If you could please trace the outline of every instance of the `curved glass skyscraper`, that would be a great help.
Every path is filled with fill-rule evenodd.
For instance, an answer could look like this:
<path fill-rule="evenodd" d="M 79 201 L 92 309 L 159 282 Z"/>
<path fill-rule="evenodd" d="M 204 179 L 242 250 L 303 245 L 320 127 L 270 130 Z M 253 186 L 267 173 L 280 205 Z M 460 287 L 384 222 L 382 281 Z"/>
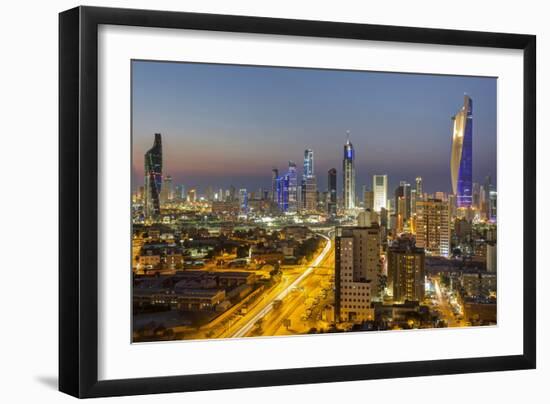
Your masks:
<path fill-rule="evenodd" d="M 353 146 L 348 137 L 347 141 L 344 147 L 343 170 L 343 189 L 344 209 L 351 209 L 355 208 L 355 179 L 354 156 L 354 150 Z"/>
<path fill-rule="evenodd" d="M 160 214 L 160 194 L 162 186 L 162 148 L 161 133 L 155 133 L 154 143 L 151 149 L 146 152 L 144 160 L 145 186 L 144 212 L 146 220 L 158 217 Z"/>
<path fill-rule="evenodd" d="M 450 166 L 451 170 L 451 178 L 453 193 L 456 195 L 458 208 L 468 208 L 472 206 L 472 133 L 473 129 L 472 116 L 472 101 L 470 97 L 466 95 L 464 97 L 464 104 L 459 111 L 453 118 L 454 123 Z"/>

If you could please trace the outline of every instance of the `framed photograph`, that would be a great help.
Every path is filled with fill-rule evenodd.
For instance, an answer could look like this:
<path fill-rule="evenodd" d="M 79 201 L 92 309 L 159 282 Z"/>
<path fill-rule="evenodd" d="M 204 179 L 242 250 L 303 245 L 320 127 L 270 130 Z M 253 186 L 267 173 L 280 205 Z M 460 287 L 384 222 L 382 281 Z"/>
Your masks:
<path fill-rule="evenodd" d="M 60 13 L 60 260 L 59 389 L 78 398 L 480 372 L 536 368 L 535 317 L 535 121 L 535 36 L 527 35 L 173 12 L 80 7 Z"/>

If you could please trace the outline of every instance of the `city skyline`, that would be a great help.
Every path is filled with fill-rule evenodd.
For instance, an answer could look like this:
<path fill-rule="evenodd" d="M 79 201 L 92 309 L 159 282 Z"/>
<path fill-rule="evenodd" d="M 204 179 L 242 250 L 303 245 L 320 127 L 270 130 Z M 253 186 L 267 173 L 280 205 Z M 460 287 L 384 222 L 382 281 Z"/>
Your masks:
<path fill-rule="evenodd" d="M 449 162 L 452 134 L 452 117 L 459 108 L 464 93 L 450 90 L 460 85 L 476 100 L 474 136 L 473 181 L 481 184 L 487 174 L 496 179 L 496 80 L 491 78 L 416 75 L 410 74 L 336 71 L 328 70 L 255 67 L 133 61 L 133 117 L 133 189 L 143 184 L 143 156 L 150 146 L 152 133 L 161 132 L 165 143 L 163 175 L 172 175 L 174 184 L 184 184 L 187 189 L 198 188 L 200 194 L 209 186 L 217 189 L 231 186 L 253 190 L 270 188 L 271 169 L 276 166 L 283 173 L 289 160 L 301 163 L 305 149 L 312 149 L 315 154 L 315 169 L 318 191 L 325 191 L 328 187 L 326 173 L 333 167 L 342 172 L 342 146 L 348 129 L 355 150 L 356 194 L 364 184 L 372 190 L 372 175 L 388 174 L 388 193 L 404 180 L 413 183 L 416 176 L 423 177 L 426 192 L 451 191 Z M 271 81 L 284 84 L 298 83 L 300 97 L 312 101 L 311 96 L 303 94 L 311 80 L 310 75 L 334 79 L 343 87 L 334 97 L 339 100 L 352 83 L 377 89 L 374 95 L 387 88 L 388 93 L 408 93 L 420 85 L 438 84 L 439 91 L 428 90 L 417 94 L 418 102 L 406 105 L 398 119 L 387 120 L 388 104 L 393 98 L 387 93 L 376 106 L 348 121 L 331 133 L 325 128 L 305 132 L 308 127 L 314 128 L 327 117 L 307 121 L 307 117 L 324 111 L 328 104 L 307 108 L 303 119 L 285 124 L 288 128 L 275 138 L 264 135 L 243 139 L 258 118 L 251 115 L 255 108 L 250 102 L 259 96 L 256 92 Z M 431 126 L 426 137 L 418 133 L 421 142 L 410 140 L 410 133 L 392 136 L 364 135 L 372 127 L 388 126 L 387 133 L 405 118 L 413 134 Z M 236 113 L 234 118 L 227 117 L 228 97 L 232 95 L 239 99 L 246 97 L 246 89 L 251 91 L 247 105 L 251 111 Z M 270 110 L 267 106 L 259 111 L 266 126 L 262 133 L 272 133 L 275 129 L 273 123 L 274 116 L 288 115 L 290 107 L 283 105 L 282 111 Z M 336 122 L 361 104 L 356 91 L 349 91 L 351 101 L 334 114 Z M 207 101 L 213 101 L 212 113 L 221 111 L 227 120 L 210 122 L 208 111 L 194 114 Z M 442 103 L 448 105 L 448 114 L 436 117 L 433 125 L 426 124 L 435 99 L 438 111 Z M 272 107 L 274 98 L 282 102 L 295 97 L 275 91 L 274 96 L 264 95 L 264 102 Z M 174 89 L 194 78 L 199 82 L 188 88 L 185 96 L 174 93 Z M 212 96 L 211 81 L 202 81 L 221 73 L 222 78 L 216 79 L 217 101 L 205 99 Z M 375 116 L 370 126 L 355 131 L 367 116 Z M 312 93 L 325 92 L 337 84 L 324 84 Z M 190 133 L 202 134 L 216 125 L 221 127 L 206 136 L 195 136 Z M 417 110 L 422 101 L 424 106 L 419 112 L 421 119 L 413 117 L 410 110 Z M 157 110 L 168 99 L 171 107 L 159 114 Z M 177 110 L 176 106 L 191 106 L 188 114 Z M 447 128 L 434 138 L 433 131 L 439 126 Z M 442 96 L 445 92 L 453 92 L 451 102 Z M 242 84 L 242 93 L 235 90 L 235 80 Z M 404 139 L 409 141 L 405 147 L 394 143 Z M 397 146 L 391 153 L 383 150 L 392 145 Z M 299 178 L 303 174 L 301 164 L 297 164 Z M 338 183 L 338 194 L 342 192 L 342 179 Z M 253 122 L 242 123 L 245 115 Z M 382 117 L 386 125 L 375 122 Z M 235 75 L 232 83 L 225 79 Z M 296 137 L 296 130 L 305 131 Z M 198 92 L 201 82 L 204 92 Z M 153 92 L 150 81 L 155 81 Z M 199 102 L 191 105 L 192 98 Z M 170 82 L 172 90 L 165 88 Z M 401 82 L 387 86 L 396 80 Z M 189 131 L 192 126 L 197 132 Z M 235 159 L 235 153 L 242 157 Z"/>
<path fill-rule="evenodd" d="M 489 127 L 496 122 L 496 89 L 494 79 L 452 77 L 210 65 L 176 65 L 160 76 L 163 64 L 154 64 L 151 87 L 138 78 L 133 84 L 133 123 L 134 191 L 132 195 L 132 333 L 134 342 L 289 335 L 495 325 L 497 321 L 497 191 L 490 177 L 496 173 L 496 132 Z"/>

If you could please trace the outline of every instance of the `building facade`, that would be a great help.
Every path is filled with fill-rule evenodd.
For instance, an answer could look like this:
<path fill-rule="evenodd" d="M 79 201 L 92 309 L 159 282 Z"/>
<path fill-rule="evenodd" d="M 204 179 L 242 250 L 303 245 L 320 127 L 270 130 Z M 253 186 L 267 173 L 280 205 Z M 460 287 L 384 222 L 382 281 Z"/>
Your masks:
<path fill-rule="evenodd" d="M 337 172 L 335 168 L 331 168 L 328 172 L 328 191 L 327 212 L 329 215 L 334 216 L 337 214 Z"/>
<path fill-rule="evenodd" d="M 453 118 L 453 127 L 451 157 L 450 161 L 451 177 L 453 192 L 457 197 L 457 208 L 470 208 L 472 205 L 472 136 L 473 129 L 472 114 L 472 101 L 470 97 L 465 95 L 463 105 L 459 111 Z"/>
<path fill-rule="evenodd" d="M 425 288 L 425 253 L 423 249 L 416 247 L 413 239 L 400 239 L 388 248 L 388 284 L 393 293 L 393 302 L 415 301 L 422 302 L 424 298 Z"/>
<path fill-rule="evenodd" d="M 420 248 L 424 248 L 428 255 L 448 257 L 450 246 L 450 226 L 449 207 L 448 203 L 442 201 L 437 199 L 427 199 L 429 200 L 417 202 L 416 235 L 416 245 Z"/>
<path fill-rule="evenodd" d="M 354 150 L 352 143 L 348 139 L 344 147 L 343 170 L 343 195 L 344 209 L 346 210 L 355 209 L 355 168 L 354 163 L 355 159 Z"/>
<path fill-rule="evenodd" d="M 160 215 L 160 196 L 162 188 L 162 142 L 160 133 L 155 133 L 153 146 L 145 153 L 144 160 L 145 186 L 144 211 L 145 219 L 157 219 Z"/>
<path fill-rule="evenodd" d="M 313 150 L 307 148 L 304 152 L 304 162 L 302 182 L 302 206 L 304 210 L 309 212 L 313 212 L 317 210 L 317 186 L 316 177 L 314 173 L 314 155 Z"/>
<path fill-rule="evenodd" d="M 378 301 L 380 279 L 382 268 L 380 258 L 380 229 L 377 225 L 369 227 L 353 227 L 337 228 L 336 233 L 335 246 L 336 250 L 335 257 L 335 313 L 338 321 L 359 323 L 374 319 L 374 311 L 371 303 L 373 299 Z"/>
<path fill-rule="evenodd" d="M 381 209 L 387 207 L 387 198 L 388 180 L 387 175 L 374 175 L 373 178 L 374 205 L 374 210 L 379 213 Z"/>

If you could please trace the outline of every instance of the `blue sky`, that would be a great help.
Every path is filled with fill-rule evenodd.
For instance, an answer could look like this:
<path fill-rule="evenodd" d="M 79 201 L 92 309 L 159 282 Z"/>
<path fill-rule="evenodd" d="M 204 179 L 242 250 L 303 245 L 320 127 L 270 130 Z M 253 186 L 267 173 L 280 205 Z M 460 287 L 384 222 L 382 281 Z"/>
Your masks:
<path fill-rule="evenodd" d="M 312 148 L 315 154 L 315 172 L 321 192 L 327 188 L 327 172 L 332 166 L 337 169 L 340 184 L 343 150 L 348 129 L 356 154 L 356 180 L 358 192 L 364 183 L 371 188 L 372 174 L 388 174 L 391 193 L 402 179 L 413 183 L 415 177 L 422 175 L 426 192 L 451 191 L 449 159 L 451 145 L 452 117 L 461 107 L 465 92 L 473 99 L 473 120 L 474 130 L 473 163 L 474 181 L 481 182 L 487 174 L 496 179 L 496 78 L 289 68 L 142 61 L 132 61 L 133 151 L 133 187 L 143 184 L 143 155 L 152 144 L 154 132 L 162 132 L 165 172 L 174 178 L 174 183 L 198 188 L 201 193 L 209 186 L 226 188 L 230 185 L 251 190 L 270 186 L 271 170 L 274 166 L 284 173 L 290 159 L 295 161 L 301 174 L 304 148 Z"/>

